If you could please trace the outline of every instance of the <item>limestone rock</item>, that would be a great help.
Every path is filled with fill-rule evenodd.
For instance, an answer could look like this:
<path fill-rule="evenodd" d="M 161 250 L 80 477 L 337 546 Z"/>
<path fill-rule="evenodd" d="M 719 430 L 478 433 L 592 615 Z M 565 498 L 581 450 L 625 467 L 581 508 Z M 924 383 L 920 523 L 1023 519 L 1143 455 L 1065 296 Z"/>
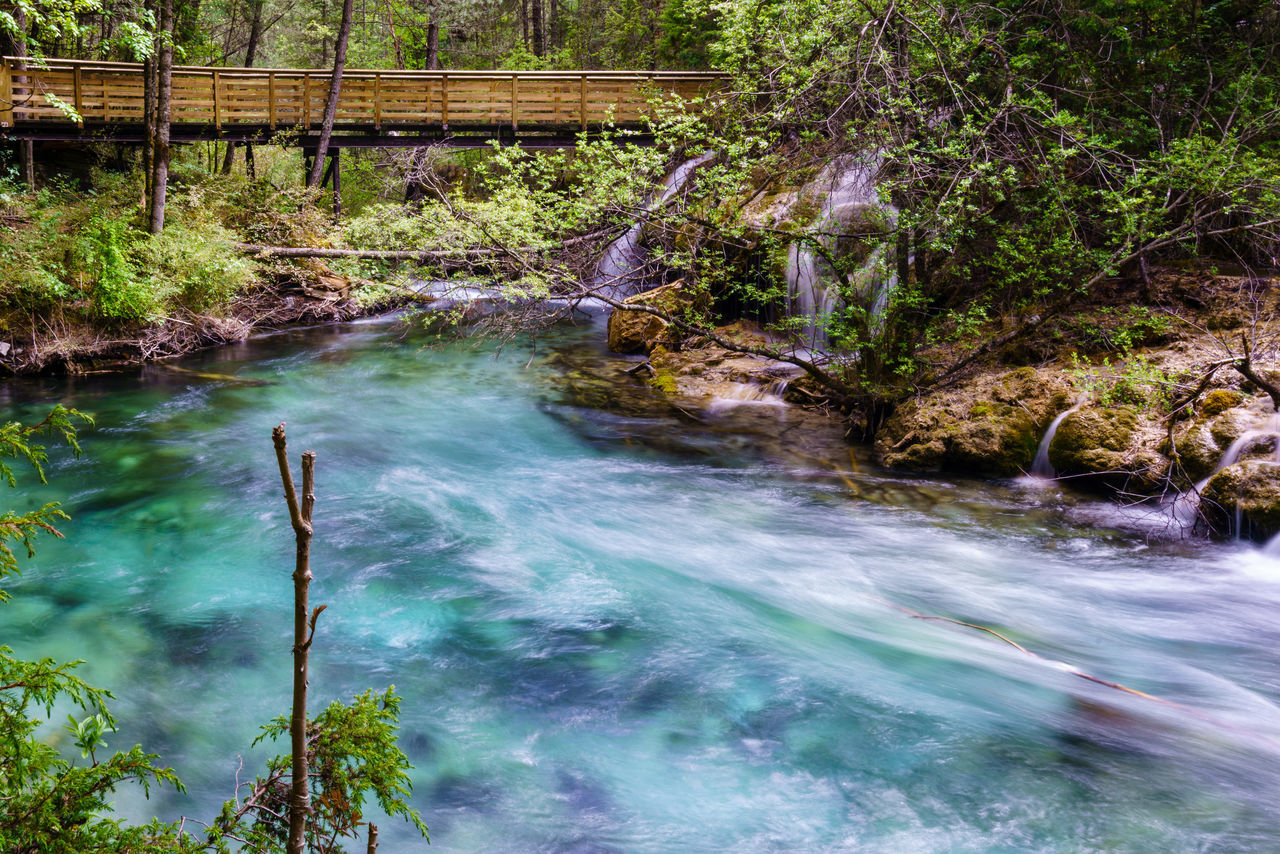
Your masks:
<path fill-rule="evenodd" d="M 1156 486 L 1168 467 L 1165 461 L 1151 446 L 1149 425 L 1145 425 L 1133 410 L 1122 407 L 1105 407 L 1087 406 L 1077 411 L 1063 421 L 1049 449 L 1049 461 L 1060 476 L 1071 476 L 1079 486 L 1146 491 Z"/>
<path fill-rule="evenodd" d="M 1269 416 L 1269 399 L 1261 398 L 1250 400 L 1236 393 L 1225 390 L 1215 390 L 1206 395 L 1198 408 L 1199 415 L 1190 421 L 1175 434 L 1174 445 L 1179 463 L 1189 482 L 1195 482 L 1211 474 L 1219 464 L 1223 454 L 1233 442 L 1247 431 L 1257 429 Z"/>
<path fill-rule="evenodd" d="M 1023 368 L 1014 371 L 982 375 L 960 387 L 905 404 L 894 413 L 877 435 L 876 449 L 885 466 L 916 471 L 949 471 L 1007 478 L 1029 470 L 1043 431 L 1055 415 L 1071 405 L 1073 396 L 1068 382 L 1055 372 Z"/>
<path fill-rule="evenodd" d="M 1213 531 L 1224 535 L 1236 533 L 1236 523 L 1238 518 L 1242 536 L 1263 542 L 1280 531 L 1280 465 L 1265 460 L 1247 460 L 1227 467 L 1212 478 L 1204 489 L 1201 508 Z"/>
<path fill-rule="evenodd" d="M 649 354 L 660 344 L 673 343 L 669 340 L 668 331 L 669 324 L 661 318 L 643 311 L 615 310 L 609 316 L 607 328 L 608 346 L 611 351 L 628 354 L 639 353 Z M 623 304 L 634 305 L 646 305 L 677 316 L 690 307 L 704 300 L 703 295 L 694 295 L 684 288 L 683 282 L 679 280 L 625 299 Z"/>

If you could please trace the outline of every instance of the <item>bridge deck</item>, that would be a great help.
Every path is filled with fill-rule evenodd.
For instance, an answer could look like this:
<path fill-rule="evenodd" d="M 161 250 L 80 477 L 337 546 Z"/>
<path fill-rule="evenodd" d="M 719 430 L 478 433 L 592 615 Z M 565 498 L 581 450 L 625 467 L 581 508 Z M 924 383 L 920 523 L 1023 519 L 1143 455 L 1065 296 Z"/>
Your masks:
<path fill-rule="evenodd" d="M 715 74 L 686 72 L 576 71 L 451 71 L 351 70 L 344 73 L 334 129 L 383 135 L 389 131 L 438 132 L 456 130 L 566 131 L 595 129 L 610 121 L 620 127 L 636 127 L 653 112 L 654 98 L 674 96 L 686 101 L 722 80 Z M 23 67 L 18 59 L 4 56 L 0 76 L 0 132 L 12 137 L 57 137 L 97 129 L 125 139 L 140 135 L 144 122 L 144 84 L 141 64 L 48 59 L 39 67 Z M 320 126 L 331 74 L 322 70 L 176 66 L 173 70 L 172 123 L 193 136 L 242 136 L 246 130 L 262 133 L 293 129 L 305 132 Z"/>

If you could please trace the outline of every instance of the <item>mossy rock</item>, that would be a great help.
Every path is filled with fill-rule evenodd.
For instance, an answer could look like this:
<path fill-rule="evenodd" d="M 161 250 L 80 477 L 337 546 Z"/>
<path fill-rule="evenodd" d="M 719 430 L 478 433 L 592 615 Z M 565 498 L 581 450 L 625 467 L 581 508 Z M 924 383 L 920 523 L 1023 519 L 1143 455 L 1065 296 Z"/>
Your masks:
<path fill-rule="evenodd" d="M 983 377 L 965 387 L 902 405 L 877 435 L 876 446 L 882 460 L 888 467 L 916 471 L 945 471 L 1008 478 L 1029 470 L 1043 431 L 1056 414 L 1071 404 L 1070 388 L 1060 377 L 1027 368 Z"/>
<path fill-rule="evenodd" d="M 1212 417 L 1240 405 L 1246 398 L 1238 392 L 1225 389 L 1215 389 L 1206 394 L 1199 403 L 1198 410 L 1203 417 Z"/>
<path fill-rule="evenodd" d="M 1113 408 L 1084 407 L 1068 416 L 1061 424 L 1049 448 L 1049 461 L 1059 476 L 1072 477 L 1075 485 L 1088 489 L 1107 491 L 1122 489 L 1145 491 L 1155 487 L 1166 468 L 1164 460 L 1153 449 L 1142 447 L 1138 440 L 1139 417 L 1133 410 L 1121 407 Z"/>
<path fill-rule="evenodd" d="M 1198 417 L 1175 437 L 1174 444 L 1180 465 L 1187 478 L 1184 487 L 1209 475 L 1215 470 L 1227 448 L 1242 434 L 1253 427 L 1255 415 L 1243 409 L 1233 407 L 1219 412 L 1215 415 Z"/>
<path fill-rule="evenodd" d="M 1201 510 L 1214 533 L 1221 536 L 1237 535 L 1257 541 L 1266 541 L 1280 531 L 1280 466 L 1269 461 L 1248 460 L 1227 467 L 1213 477 L 1203 490 Z M 1236 530 L 1237 518 L 1241 530 Z"/>
<path fill-rule="evenodd" d="M 616 309 L 609 316 L 607 328 L 608 346 L 611 351 L 630 354 L 637 353 L 649 354 L 659 344 L 670 343 L 669 322 L 657 316 L 643 311 Z M 676 281 L 625 299 L 623 304 L 648 306 L 674 316 L 682 314 L 691 307 L 705 307 L 706 295 L 693 293 L 683 285 L 683 281 Z"/>

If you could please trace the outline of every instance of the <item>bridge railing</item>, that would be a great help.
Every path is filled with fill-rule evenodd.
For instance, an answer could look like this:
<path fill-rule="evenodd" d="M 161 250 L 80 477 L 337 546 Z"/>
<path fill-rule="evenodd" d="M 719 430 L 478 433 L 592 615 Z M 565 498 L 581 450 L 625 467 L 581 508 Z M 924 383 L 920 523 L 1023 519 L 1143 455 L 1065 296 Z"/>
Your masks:
<path fill-rule="evenodd" d="M 468 71 L 350 70 L 345 72 L 334 127 L 382 130 L 386 128 L 451 128 L 510 126 L 516 129 L 587 128 L 611 121 L 623 126 L 636 124 L 653 111 L 654 95 L 675 96 L 687 100 L 723 81 L 717 74 L 693 72 L 578 71 Z M 6 56 L 0 66 L 0 127 L 50 123 L 91 125 L 140 124 L 144 123 L 144 84 L 142 64 L 46 59 L 38 66 Z M 323 70 L 178 66 L 173 69 L 172 122 L 179 125 L 258 126 L 270 129 L 318 127 L 322 119 L 331 73 Z"/>

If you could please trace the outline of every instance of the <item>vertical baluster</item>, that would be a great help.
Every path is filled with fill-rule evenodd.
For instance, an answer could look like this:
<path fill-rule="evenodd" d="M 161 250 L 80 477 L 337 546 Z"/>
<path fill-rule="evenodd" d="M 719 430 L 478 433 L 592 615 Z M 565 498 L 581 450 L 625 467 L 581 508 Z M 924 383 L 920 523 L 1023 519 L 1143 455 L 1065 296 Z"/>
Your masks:
<path fill-rule="evenodd" d="M 518 132 L 518 96 L 519 78 L 517 74 L 513 74 L 511 82 L 511 124 L 513 132 Z"/>
<path fill-rule="evenodd" d="M 441 93 L 442 101 L 442 130 L 447 132 L 449 121 L 449 111 L 448 88 L 449 77 L 447 73 L 442 76 L 442 89 Z"/>
<path fill-rule="evenodd" d="M 13 104 L 15 100 L 13 89 L 13 76 L 8 59 L 0 57 L 0 127 L 13 127 L 14 121 Z"/>
<path fill-rule="evenodd" d="M 80 64 L 75 64 L 73 72 L 73 90 L 74 106 L 77 116 L 77 123 L 80 128 L 83 128 L 82 71 Z"/>
<path fill-rule="evenodd" d="M 215 129 L 221 132 L 222 126 L 222 120 L 220 98 L 220 72 L 215 69 L 212 73 L 213 110 Z"/>

